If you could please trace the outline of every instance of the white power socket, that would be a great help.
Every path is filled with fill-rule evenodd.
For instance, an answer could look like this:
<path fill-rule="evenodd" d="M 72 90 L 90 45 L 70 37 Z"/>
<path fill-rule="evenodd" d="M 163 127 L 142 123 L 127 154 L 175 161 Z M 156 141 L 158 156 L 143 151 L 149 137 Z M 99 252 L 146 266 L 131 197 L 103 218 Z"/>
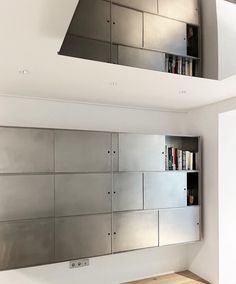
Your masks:
<path fill-rule="evenodd" d="M 77 260 L 73 260 L 69 262 L 69 267 L 72 268 L 77 268 L 82 267 L 89 266 L 89 259 L 79 259 Z"/>

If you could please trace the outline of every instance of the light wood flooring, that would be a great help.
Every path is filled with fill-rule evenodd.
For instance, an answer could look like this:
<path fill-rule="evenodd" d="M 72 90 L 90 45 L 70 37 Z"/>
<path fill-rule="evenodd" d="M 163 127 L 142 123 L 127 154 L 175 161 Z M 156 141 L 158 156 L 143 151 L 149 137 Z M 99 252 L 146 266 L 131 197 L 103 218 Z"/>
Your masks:
<path fill-rule="evenodd" d="M 206 284 L 210 284 L 210 283 L 200 278 L 196 275 L 188 271 L 183 271 L 185 272 L 181 272 L 157 277 L 130 282 L 126 283 L 127 284 L 202 284 L 202 283 Z"/>

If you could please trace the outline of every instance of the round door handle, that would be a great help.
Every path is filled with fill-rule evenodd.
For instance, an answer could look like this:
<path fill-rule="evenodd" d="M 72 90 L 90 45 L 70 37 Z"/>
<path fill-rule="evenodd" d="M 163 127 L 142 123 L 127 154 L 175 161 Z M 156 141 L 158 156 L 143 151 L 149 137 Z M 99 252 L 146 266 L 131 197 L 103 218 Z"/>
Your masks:
<path fill-rule="evenodd" d="M 199 221 L 197 224 L 198 225 L 200 225 Z"/>
<path fill-rule="evenodd" d="M 113 151 L 114 155 L 116 152 L 117 151 Z"/>
<path fill-rule="evenodd" d="M 186 191 L 186 188 L 183 189 Z"/>
<path fill-rule="evenodd" d="M 116 235 L 116 232 L 112 233 L 115 235 Z"/>
<path fill-rule="evenodd" d="M 115 194 L 116 194 L 116 191 L 112 192 Z"/>
<path fill-rule="evenodd" d="M 110 194 L 110 192 L 107 193 Z"/>
<path fill-rule="evenodd" d="M 110 150 L 106 151 L 109 153 L 107 154 L 110 154 Z"/>
<path fill-rule="evenodd" d="M 109 237 L 111 234 L 112 233 L 108 233 Z"/>

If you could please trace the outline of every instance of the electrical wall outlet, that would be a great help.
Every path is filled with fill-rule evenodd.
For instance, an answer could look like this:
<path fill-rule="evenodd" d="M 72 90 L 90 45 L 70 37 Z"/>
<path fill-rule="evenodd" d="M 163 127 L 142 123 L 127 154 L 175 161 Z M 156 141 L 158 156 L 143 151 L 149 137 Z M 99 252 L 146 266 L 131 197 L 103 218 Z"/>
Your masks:
<path fill-rule="evenodd" d="M 69 262 L 69 267 L 72 268 L 77 268 L 82 267 L 89 266 L 89 259 L 79 259 L 77 260 L 73 260 Z"/>

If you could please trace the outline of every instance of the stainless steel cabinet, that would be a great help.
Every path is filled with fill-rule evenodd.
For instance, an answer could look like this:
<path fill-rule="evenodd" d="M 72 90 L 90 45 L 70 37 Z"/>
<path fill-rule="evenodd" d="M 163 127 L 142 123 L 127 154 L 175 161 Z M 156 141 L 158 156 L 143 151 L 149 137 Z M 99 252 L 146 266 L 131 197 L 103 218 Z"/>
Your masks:
<path fill-rule="evenodd" d="M 191 242 L 200 240 L 200 234 L 199 206 L 188 206 L 190 207 L 171 209 L 163 209 L 159 211 L 159 245 L 161 246 L 174 244 L 181 243 Z"/>
<path fill-rule="evenodd" d="M 59 53 L 62 55 L 65 55 L 80 58 L 98 61 L 107 62 L 117 63 L 117 45 L 112 45 L 112 53 L 111 50 L 111 45 L 110 43 L 92 39 L 84 38 L 78 36 L 70 35 L 72 34 L 67 34 L 64 40 L 63 44 Z"/>
<path fill-rule="evenodd" d="M 142 47 L 142 13 L 134 10 L 122 7 L 116 5 L 112 5 L 112 42 L 117 44 L 118 43 L 131 46 L 138 47 Z"/>
<path fill-rule="evenodd" d="M 68 31 L 71 34 L 104 41 L 110 42 L 110 3 L 106 1 L 100 0 L 80 0 L 74 15 Z"/>
<path fill-rule="evenodd" d="M 125 212 L 113 213 L 113 252 L 127 251 L 130 250 L 142 248 L 158 246 L 158 213 L 154 211 L 141 211 L 137 212 Z"/>
<path fill-rule="evenodd" d="M 49 130 L 34 129 L 14 128 L 7 128 L 1 127 L 0 130 L 0 173 L 20 173 L 51 172 L 53 171 L 53 131 Z"/>
<path fill-rule="evenodd" d="M 16 268 L 34 265 L 43 264 L 49 263 L 53 261 L 53 251 L 54 247 L 53 242 L 54 223 L 52 219 L 39 219 L 31 221 L 3 222 L 0 223 L 0 269 L 2 270 L 12 268 Z"/>
<path fill-rule="evenodd" d="M 111 134 L 109 133 L 98 132 L 82 131 L 61 131 L 59 130 L 55 132 L 55 168 L 56 172 L 109 172 L 111 169 Z"/>
<path fill-rule="evenodd" d="M 143 209 L 143 184 L 142 173 L 114 173 L 113 178 L 113 211 L 117 211 L 134 210 Z"/>
<path fill-rule="evenodd" d="M 178 54 L 185 55 L 187 54 L 186 33 L 186 24 L 178 21 L 174 21 L 170 19 L 155 15 L 148 14 L 144 13 L 144 47 L 148 49 L 152 49 L 166 52 Z"/>
<path fill-rule="evenodd" d="M 130 134 L 119 134 L 119 171 L 157 171 L 165 169 L 165 158 L 164 154 L 165 148 L 165 137 L 158 135 L 152 135 Z"/>
<path fill-rule="evenodd" d="M 176 1 L 170 0 L 158 0 L 159 14 L 168 17 L 186 22 L 198 25 L 199 23 L 199 13 L 198 0 L 174 0 Z"/>
<path fill-rule="evenodd" d="M 114 0 L 111 2 L 115 3 L 129 7 L 142 11 L 146 11 L 152 13 L 157 13 L 157 0 Z"/>
<path fill-rule="evenodd" d="M 141 49 L 136 48 L 132 48 L 124 46 L 118 46 L 118 64 L 123 65 L 139 68 L 148 69 L 148 70 L 165 71 L 165 54 L 163 53 Z"/>
<path fill-rule="evenodd" d="M 54 176 L 50 175 L 22 175 L 10 176 L 6 176 L 0 176 L 0 221 L 14 220 L 21 219 L 28 219 L 44 217 L 54 217 Z"/>
<path fill-rule="evenodd" d="M 144 173 L 144 208 L 147 209 L 165 208 L 172 207 L 182 207 L 187 206 L 187 172 L 160 172 L 158 173 Z"/>
<path fill-rule="evenodd" d="M 63 216 L 76 215 L 89 214 L 104 213 L 111 212 L 111 199 L 112 179 L 111 174 L 107 173 L 103 174 L 71 174 L 55 175 L 55 210 L 56 216 Z"/>
<path fill-rule="evenodd" d="M 99 215 L 95 215 L 72 217 L 58 218 L 56 219 L 55 236 L 55 248 L 56 260 L 59 261 L 92 256 L 105 255 L 111 253 L 111 214 L 100 214 Z"/>

